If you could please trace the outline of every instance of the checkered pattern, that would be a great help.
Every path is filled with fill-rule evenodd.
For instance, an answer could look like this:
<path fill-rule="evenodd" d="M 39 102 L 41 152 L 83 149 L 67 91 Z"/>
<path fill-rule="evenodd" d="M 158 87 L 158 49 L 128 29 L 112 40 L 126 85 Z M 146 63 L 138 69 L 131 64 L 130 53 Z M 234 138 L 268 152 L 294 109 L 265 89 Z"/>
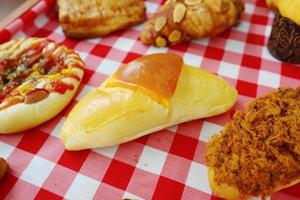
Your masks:
<path fill-rule="evenodd" d="M 221 76 L 237 88 L 239 92 L 239 99 L 234 109 L 238 109 L 251 99 L 280 86 L 289 86 L 294 87 L 300 84 L 300 66 L 281 63 L 272 57 L 267 50 L 266 46 L 272 23 L 273 15 L 267 8 L 263 0 L 246 0 L 246 9 L 240 25 L 229 30 L 217 37 L 196 40 L 189 44 L 177 45 L 167 48 L 159 48 L 144 46 L 138 38 L 144 24 L 136 26 L 124 31 L 119 31 L 107 37 L 80 41 L 72 40 L 65 37 L 59 25 L 54 0 L 42 0 L 22 16 L 0 32 L 0 44 L 12 38 L 28 36 L 45 37 L 64 44 L 78 51 L 86 64 L 84 79 L 77 96 L 60 114 L 50 121 L 32 130 L 20 134 L 0 136 L 0 156 L 6 158 L 11 166 L 11 172 L 0 184 L 0 199 L 106 199 L 110 200 L 126 198 L 139 199 L 219 199 L 212 196 L 207 177 L 207 169 L 204 162 L 205 147 L 210 137 L 218 132 L 230 118 L 230 112 L 215 117 L 189 122 L 160 131 L 128 143 L 113 147 L 75 152 L 66 151 L 58 137 L 60 129 L 67 114 L 80 99 L 94 88 L 100 84 L 122 64 L 130 61 L 142 55 L 158 52 L 173 52 L 182 56 L 186 63 L 209 70 Z M 300 198 L 300 184 L 276 193 L 270 198 L 274 200 L 295 200 Z M 162 2 L 158 0 L 150 0 L 146 2 L 148 17 L 157 10 Z"/>

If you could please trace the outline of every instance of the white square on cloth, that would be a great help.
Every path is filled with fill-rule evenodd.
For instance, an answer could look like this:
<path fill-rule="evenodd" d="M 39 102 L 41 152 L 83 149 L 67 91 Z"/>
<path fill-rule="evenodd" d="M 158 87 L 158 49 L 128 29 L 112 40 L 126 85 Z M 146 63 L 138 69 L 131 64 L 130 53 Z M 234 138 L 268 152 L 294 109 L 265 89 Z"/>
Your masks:
<path fill-rule="evenodd" d="M 131 50 L 135 43 L 135 40 L 124 38 L 120 37 L 115 43 L 113 46 L 115 47 L 113 48 L 119 49 L 125 51 L 126 51 L 126 52 Z"/>
<path fill-rule="evenodd" d="M 12 152 L 13 152 L 14 148 L 13 146 L 7 144 L 0 141 L 0 157 L 7 159 Z"/>
<path fill-rule="evenodd" d="M 159 175 L 161 172 L 165 162 L 167 155 L 167 153 L 147 146 L 145 146 L 141 155 L 140 156 L 137 166 L 137 167 L 146 171 L 154 173 Z"/>
<path fill-rule="evenodd" d="M 21 179 L 39 187 L 41 187 L 45 181 L 48 177 L 55 166 L 55 164 L 45 159 L 38 156 L 35 156 L 27 167 L 23 172 L 20 178 Z"/>
<path fill-rule="evenodd" d="M 191 165 L 187 179 L 186 184 L 191 187 L 199 190 L 203 192 L 211 194 L 211 191 L 208 179 L 208 172 L 207 167 L 201 164 L 194 162 L 192 162 Z"/>
<path fill-rule="evenodd" d="M 262 70 L 259 71 L 258 83 L 261 85 L 267 86 L 273 88 L 278 88 L 280 85 L 280 75 L 275 73 Z"/>
<path fill-rule="evenodd" d="M 93 179 L 78 173 L 69 189 L 66 194 L 65 197 L 67 199 L 86 200 L 93 199 L 94 196 L 100 184 L 101 183 Z"/>
<path fill-rule="evenodd" d="M 200 140 L 204 142 L 208 142 L 212 136 L 218 134 L 223 128 L 222 126 L 212 123 L 205 121 L 204 120 L 200 134 Z"/>
<path fill-rule="evenodd" d="M 203 57 L 193 54 L 189 53 L 185 53 L 183 56 L 184 62 L 185 63 L 189 65 L 195 66 L 196 67 L 201 66 L 202 58 Z"/>
<path fill-rule="evenodd" d="M 100 65 L 100 66 L 97 67 L 96 71 L 107 75 L 112 75 L 116 70 L 117 72 L 117 70 L 121 64 L 118 62 L 113 61 L 105 59 Z"/>
<path fill-rule="evenodd" d="M 220 75 L 235 79 L 238 79 L 240 67 L 237 65 L 235 65 L 230 63 L 224 62 L 220 62 L 220 64 L 218 74 L 220 74 Z"/>

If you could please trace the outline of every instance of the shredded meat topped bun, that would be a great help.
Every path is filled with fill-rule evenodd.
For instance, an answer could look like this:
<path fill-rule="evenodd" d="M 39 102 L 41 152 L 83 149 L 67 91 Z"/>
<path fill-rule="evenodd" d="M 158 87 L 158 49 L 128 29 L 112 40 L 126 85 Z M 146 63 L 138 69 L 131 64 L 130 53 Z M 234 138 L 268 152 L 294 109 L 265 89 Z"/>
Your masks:
<path fill-rule="evenodd" d="M 208 144 L 206 154 L 206 162 L 209 167 L 209 177 L 211 186 L 213 191 L 216 195 L 226 199 L 246 199 L 252 196 L 260 196 L 264 198 L 274 192 L 300 182 L 300 86 L 296 89 L 286 88 L 281 88 L 265 96 L 255 99 L 246 106 L 248 112 L 237 111 L 232 119 L 221 132 L 221 134 L 214 136 Z"/>

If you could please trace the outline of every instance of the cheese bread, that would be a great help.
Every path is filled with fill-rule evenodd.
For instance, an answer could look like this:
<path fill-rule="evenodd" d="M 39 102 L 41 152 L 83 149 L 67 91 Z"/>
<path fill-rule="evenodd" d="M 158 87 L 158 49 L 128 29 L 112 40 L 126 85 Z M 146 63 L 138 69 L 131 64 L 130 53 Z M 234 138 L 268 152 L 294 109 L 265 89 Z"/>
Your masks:
<path fill-rule="evenodd" d="M 74 108 L 67 118 L 62 128 L 60 136 L 67 150 L 77 150 L 110 146 L 126 142 L 176 124 L 200 118 L 213 116 L 227 111 L 233 106 L 237 99 L 237 91 L 221 78 L 207 71 L 184 64 L 182 58 L 174 54 L 163 53 L 143 56 L 125 65 L 121 66 L 117 72 L 106 80 L 102 85 L 83 98 Z"/>

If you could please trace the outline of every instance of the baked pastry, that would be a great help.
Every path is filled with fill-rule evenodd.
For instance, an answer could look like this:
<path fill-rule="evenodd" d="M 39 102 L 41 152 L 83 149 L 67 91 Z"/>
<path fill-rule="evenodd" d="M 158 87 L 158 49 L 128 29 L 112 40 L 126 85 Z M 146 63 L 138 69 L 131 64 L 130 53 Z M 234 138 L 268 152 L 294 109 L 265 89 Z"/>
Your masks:
<path fill-rule="evenodd" d="M 176 44 L 188 41 L 194 38 L 200 38 L 208 36 L 215 36 L 225 31 L 225 30 L 238 23 L 244 9 L 244 5 L 243 0 L 168 0 L 152 18 L 147 23 L 144 29 L 141 33 L 141 40 L 144 44 L 149 45 L 153 44 L 159 47 L 163 47 L 172 44 Z"/>
<path fill-rule="evenodd" d="M 77 150 L 110 146 L 126 142 L 173 125 L 187 121 L 219 114 L 225 112 L 232 107 L 237 98 L 237 94 L 236 90 L 221 78 L 206 71 L 193 67 L 184 64 L 182 58 L 174 54 L 168 54 L 162 53 L 143 56 L 125 65 L 121 66 L 117 72 L 106 80 L 102 85 L 83 98 L 73 109 L 67 118 L 62 128 L 60 136 L 67 150 Z"/>
<path fill-rule="evenodd" d="M 270 7 L 272 9 L 276 9 L 277 5 L 277 4 L 279 0 L 266 0 L 266 2 L 269 8 Z"/>
<path fill-rule="evenodd" d="M 145 6 L 143 0 L 58 0 L 57 3 L 59 11 L 59 21 L 62 26 L 64 32 L 66 36 L 74 38 L 87 38 L 94 37 L 105 36 L 113 32 L 121 29 L 125 29 L 131 26 L 142 22 L 146 19 Z"/>
<path fill-rule="evenodd" d="M 0 182 L 1 180 L 7 173 L 9 169 L 9 166 L 6 161 L 2 158 L 0 158 Z"/>
<path fill-rule="evenodd" d="M 278 0 L 270 2 L 270 6 L 276 9 L 275 18 L 273 22 L 272 32 L 271 33 L 268 44 L 268 48 L 271 54 L 276 58 L 282 61 L 289 63 L 300 64 L 300 12 L 299 14 L 300 6 L 300 0 Z"/>
<path fill-rule="evenodd" d="M 81 80 L 83 75 L 83 63 L 78 54 L 65 46 L 57 44 L 46 39 L 40 38 L 24 38 L 10 41 L 1 45 L 0 46 L 0 134 L 11 133 L 23 131 L 39 125 L 55 116 L 67 105 L 74 95 Z"/>
<path fill-rule="evenodd" d="M 264 199 L 272 193 L 300 182 L 300 134 L 299 130 L 300 124 L 300 87 L 296 89 L 288 88 L 281 88 L 269 94 L 254 100 L 246 106 L 248 112 L 237 111 L 230 122 L 224 128 L 219 135 L 214 136 L 208 143 L 206 153 L 206 160 L 209 170 L 209 179 L 212 190 L 219 197 L 232 200 L 247 199 L 253 196 L 260 196 Z"/>

